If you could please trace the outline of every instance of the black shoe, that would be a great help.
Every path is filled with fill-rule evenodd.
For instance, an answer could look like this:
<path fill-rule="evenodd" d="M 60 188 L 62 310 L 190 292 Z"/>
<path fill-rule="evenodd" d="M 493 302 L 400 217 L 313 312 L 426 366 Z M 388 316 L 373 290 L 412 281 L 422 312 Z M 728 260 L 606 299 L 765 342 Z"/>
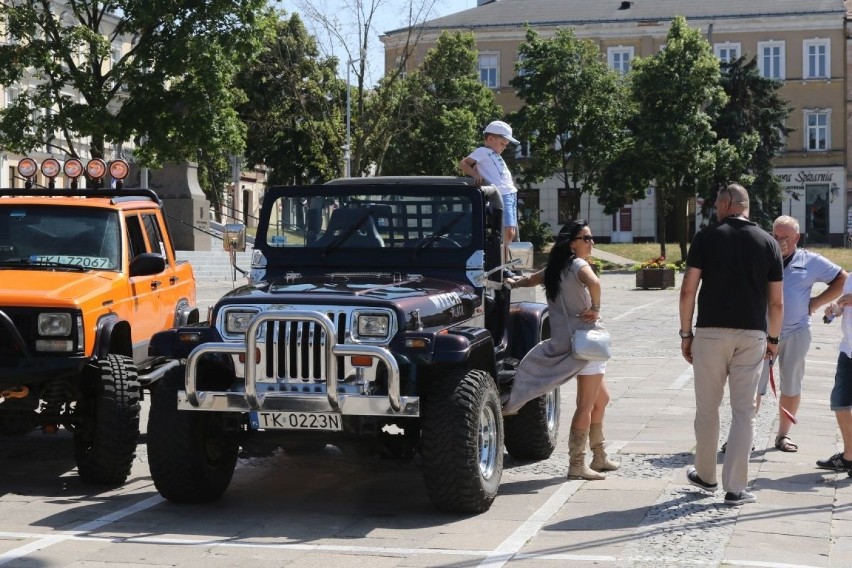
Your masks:
<path fill-rule="evenodd" d="M 852 461 L 846 460 L 843 456 L 843 452 L 838 452 L 826 460 L 817 460 L 816 462 L 817 468 L 826 469 L 837 471 L 852 471 Z"/>
<path fill-rule="evenodd" d="M 713 493 L 719 488 L 717 483 L 712 484 L 708 483 L 701 479 L 694 468 L 690 468 L 687 473 L 687 477 L 690 484 L 699 488 L 706 492 Z"/>
<path fill-rule="evenodd" d="M 726 442 L 722 444 L 721 449 L 721 453 L 725 453 L 727 448 L 727 442 Z M 752 446 L 751 449 L 752 453 L 755 449 L 755 446 Z"/>
<path fill-rule="evenodd" d="M 742 491 L 737 493 L 729 492 L 726 493 L 724 502 L 728 505 L 738 506 L 743 504 L 756 502 L 757 500 L 755 495 L 746 491 Z"/>

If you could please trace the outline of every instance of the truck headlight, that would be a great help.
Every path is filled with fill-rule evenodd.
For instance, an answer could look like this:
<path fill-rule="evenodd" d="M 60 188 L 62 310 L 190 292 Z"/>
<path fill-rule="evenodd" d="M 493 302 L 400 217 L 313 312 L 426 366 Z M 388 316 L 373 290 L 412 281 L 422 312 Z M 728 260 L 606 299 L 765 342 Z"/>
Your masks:
<path fill-rule="evenodd" d="M 390 317 L 386 314 L 355 313 L 356 323 L 355 328 L 357 331 L 357 337 L 374 338 L 386 338 L 389 336 L 390 324 Z"/>
<path fill-rule="evenodd" d="M 257 313 L 256 311 L 228 311 L 225 316 L 225 330 L 227 334 L 245 334 L 252 319 Z"/>
<path fill-rule="evenodd" d="M 67 337 L 71 335 L 72 327 L 72 318 L 70 313 L 41 313 L 38 317 L 37 327 L 39 335 L 46 337 L 63 336 Z"/>

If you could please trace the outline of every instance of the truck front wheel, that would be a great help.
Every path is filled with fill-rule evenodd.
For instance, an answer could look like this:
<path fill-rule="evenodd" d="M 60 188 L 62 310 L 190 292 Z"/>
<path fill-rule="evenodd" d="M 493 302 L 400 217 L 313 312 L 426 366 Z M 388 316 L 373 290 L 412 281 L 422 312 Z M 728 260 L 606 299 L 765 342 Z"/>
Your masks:
<path fill-rule="evenodd" d="M 227 428 L 226 413 L 185 411 L 177 409 L 178 391 L 183 388 L 185 367 L 179 366 L 167 372 L 159 382 L 152 396 L 148 430 L 148 454 L 150 471 L 156 488 L 163 497 L 173 502 L 192 503 L 211 502 L 221 497 L 229 485 L 235 469 L 239 446 L 237 428 Z"/>
<path fill-rule="evenodd" d="M 505 443 L 507 451 L 513 458 L 521 460 L 541 460 L 549 458 L 555 449 L 558 439 L 560 416 L 560 392 L 559 388 L 528 402 L 513 416 L 505 417 Z"/>
<path fill-rule="evenodd" d="M 427 492 L 434 505 L 442 511 L 461 513 L 478 513 L 488 510 L 497 494 L 503 468 L 503 424 L 500 401 L 495 384 L 489 373 L 479 370 L 454 370 L 441 377 L 433 377 L 429 382 L 427 395 L 424 400 L 420 445 Z"/>
<path fill-rule="evenodd" d="M 76 423 L 74 433 L 75 455 L 79 475 L 84 482 L 96 484 L 119 485 L 125 482 L 130 473 L 139 435 L 140 389 L 136 366 L 129 357 L 111 354 L 97 362 L 96 375 L 85 384 L 83 398 L 77 401 L 75 412 Z"/>

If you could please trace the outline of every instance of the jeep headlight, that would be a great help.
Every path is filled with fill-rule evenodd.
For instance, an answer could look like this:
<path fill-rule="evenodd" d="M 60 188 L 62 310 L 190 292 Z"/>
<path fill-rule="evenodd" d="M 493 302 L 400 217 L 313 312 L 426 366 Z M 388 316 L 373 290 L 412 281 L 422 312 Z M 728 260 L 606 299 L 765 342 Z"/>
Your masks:
<path fill-rule="evenodd" d="M 257 313 L 257 311 L 243 311 L 233 310 L 227 312 L 225 316 L 225 330 L 227 334 L 235 335 L 240 334 L 245 334 L 252 319 Z"/>
<path fill-rule="evenodd" d="M 390 325 L 390 318 L 388 314 L 366 313 L 355 313 L 356 324 L 355 327 L 358 337 L 374 339 L 385 339 L 389 337 Z"/>
<path fill-rule="evenodd" d="M 49 337 L 62 336 L 66 337 L 71 335 L 72 329 L 72 318 L 70 313 L 41 313 L 38 317 L 37 327 L 40 336 Z"/>

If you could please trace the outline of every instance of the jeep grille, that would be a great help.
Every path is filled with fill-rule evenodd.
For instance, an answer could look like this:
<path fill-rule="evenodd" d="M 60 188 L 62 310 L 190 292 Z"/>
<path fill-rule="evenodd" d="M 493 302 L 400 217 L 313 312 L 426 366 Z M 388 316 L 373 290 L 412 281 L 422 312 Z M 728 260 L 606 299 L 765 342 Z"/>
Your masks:
<path fill-rule="evenodd" d="M 265 342 L 258 345 L 263 352 L 265 365 L 261 368 L 266 380 L 277 380 L 302 383 L 325 382 L 327 371 L 325 364 L 326 358 L 329 354 L 332 344 L 345 342 L 347 331 L 347 312 L 326 313 L 326 315 L 336 326 L 338 338 L 329 338 L 322 326 L 314 322 L 304 321 L 270 321 L 265 324 Z M 342 382 L 345 372 L 344 357 L 338 357 L 338 380 Z"/>

